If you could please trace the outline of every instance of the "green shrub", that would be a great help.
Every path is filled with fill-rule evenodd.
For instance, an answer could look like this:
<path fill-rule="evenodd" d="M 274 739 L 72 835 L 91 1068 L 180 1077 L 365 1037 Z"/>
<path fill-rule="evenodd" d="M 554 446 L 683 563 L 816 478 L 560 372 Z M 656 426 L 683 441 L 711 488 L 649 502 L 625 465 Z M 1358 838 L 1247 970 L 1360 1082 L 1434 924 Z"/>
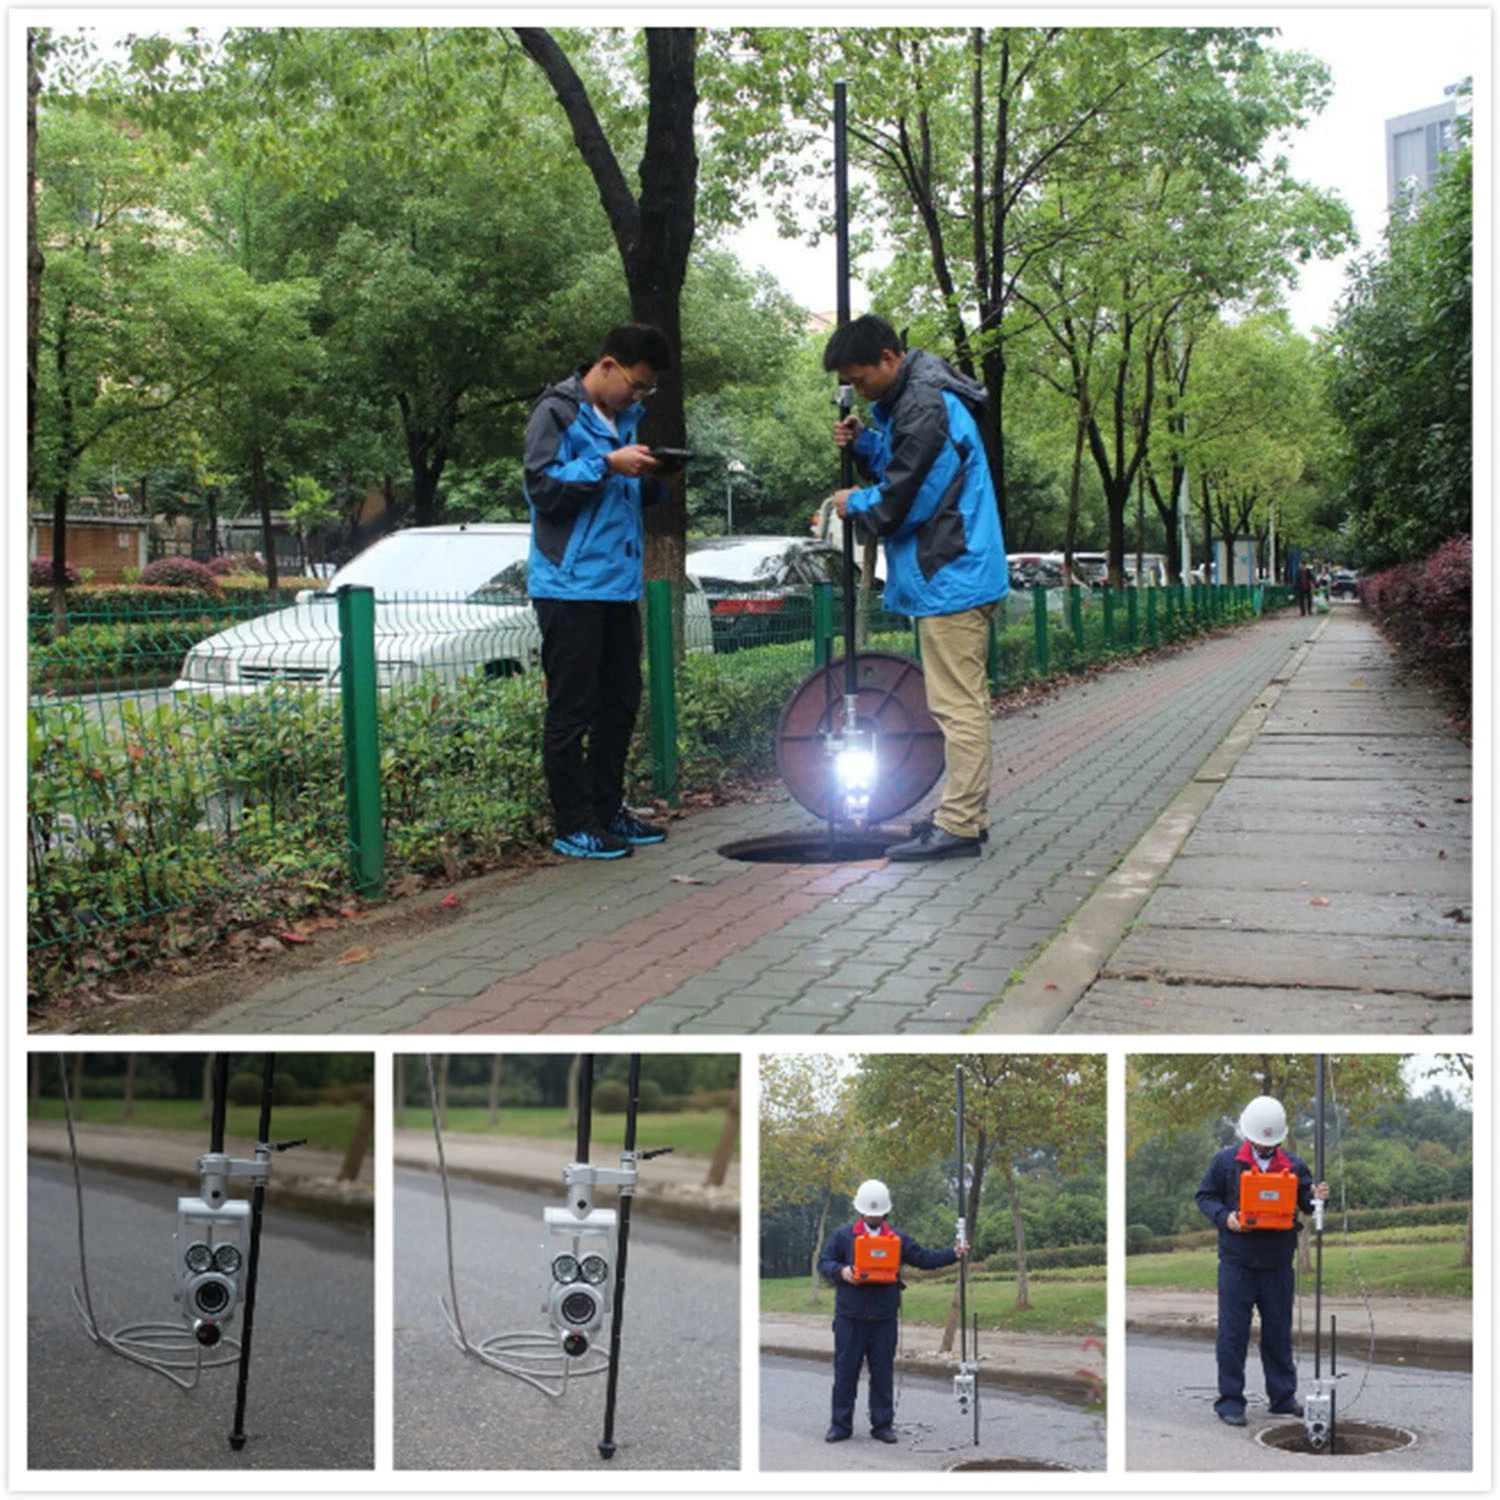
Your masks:
<path fill-rule="evenodd" d="M 619 1080 L 607 1079 L 596 1083 L 593 1094 L 593 1108 L 601 1114 L 620 1114 L 626 1111 L 629 1099 L 629 1091 L 626 1083 Z"/>
<path fill-rule="evenodd" d="M 192 559 L 167 557 L 158 559 L 147 564 L 139 576 L 140 583 L 149 586 L 186 587 L 213 592 L 217 590 L 218 583 L 214 574 L 207 566 Z"/>
<path fill-rule="evenodd" d="M 1126 1253 L 1130 1255 L 1148 1253 L 1155 1236 L 1148 1225 L 1138 1223 L 1128 1224 L 1126 1231 Z"/>
<path fill-rule="evenodd" d="M 259 1073 L 247 1072 L 236 1072 L 228 1079 L 227 1092 L 228 1102 L 238 1107 L 252 1107 L 260 1104 L 263 1082 L 262 1077 Z M 278 1102 L 285 1102 L 280 1099 L 280 1089 L 277 1089 Z"/>

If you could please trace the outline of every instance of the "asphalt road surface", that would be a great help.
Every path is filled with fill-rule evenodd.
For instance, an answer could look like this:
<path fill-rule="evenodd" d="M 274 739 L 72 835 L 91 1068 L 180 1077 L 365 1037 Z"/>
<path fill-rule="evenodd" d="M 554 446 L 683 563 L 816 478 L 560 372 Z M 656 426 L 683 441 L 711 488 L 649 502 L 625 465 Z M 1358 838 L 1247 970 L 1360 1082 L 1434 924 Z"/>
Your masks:
<path fill-rule="evenodd" d="M 1041 1396 L 1023 1395 L 989 1386 L 982 1389 L 979 1448 L 973 1446 L 973 1419 L 958 1412 L 949 1380 L 898 1373 L 895 1429 L 900 1441 L 892 1446 L 869 1438 L 865 1383 L 862 1377 L 856 1408 L 854 1436 L 846 1443 L 825 1443 L 832 1381 L 831 1363 L 762 1355 L 760 1461 L 763 1470 L 862 1472 L 942 1472 L 974 1460 L 1003 1461 L 1007 1468 L 1030 1464 L 1081 1470 L 1103 1470 L 1107 1461 L 1103 1414 Z"/>
<path fill-rule="evenodd" d="M 194 1391 L 183 1391 L 161 1376 L 91 1341 L 70 1296 L 78 1277 L 77 1215 L 70 1167 L 33 1161 L 28 1170 L 28 1462 L 32 1469 L 224 1469 L 371 1468 L 374 1461 L 373 1250 L 367 1231 L 268 1206 L 265 1214 L 245 1420 L 248 1441 L 238 1454 L 227 1444 L 235 1410 L 237 1367 L 206 1370 Z M 83 1174 L 85 1231 L 92 1302 L 100 1326 L 107 1334 L 143 1320 L 176 1323 L 180 1316 L 171 1295 L 170 1272 L 177 1192 L 168 1186 L 86 1169 Z"/>
<path fill-rule="evenodd" d="M 397 1470 L 731 1469 L 739 1466 L 739 1238 L 673 1223 L 652 1222 L 648 1208 L 638 1203 L 632 1218 L 615 1429 L 616 1455 L 606 1462 L 596 1450 L 603 1431 L 606 1376 L 575 1378 L 556 1400 L 460 1351 L 438 1305 L 449 1289 L 441 1182 L 436 1174 L 398 1169 L 395 1173 L 394 1402 L 393 1453 Z M 541 1293 L 543 1209 L 562 1200 L 454 1179 L 451 1188 L 459 1309 L 467 1334 L 477 1344 L 497 1333 L 546 1329 Z"/>
<path fill-rule="evenodd" d="M 1309 1488 L 1325 1477 L 1352 1470 L 1375 1472 L 1469 1471 L 1473 1462 L 1473 1387 L 1470 1373 L 1367 1363 L 1353 1356 L 1353 1332 L 1340 1345 L 1338 1400 L 1339 1420 L 1403 1428 L 1416 1434 L 1416 1443 L 1407 1449 L 1376 1454 L 1302 1454 L 1278 1451 L 1255 1441 L 1256 1432 L 1287 1422 L 1269 1415 L 1261 1381 L 1258 1347 L 1252 1342 L 1247 1369 L 1247 1427 L 1235 1430 L 1219 1421 L 1211 1408 L 1216 1397 L 1216 1368 L 1212 1342 L 1131 1333 L 1127 1339 L 1126 1465 L 1129 1470 L 1276 1471 L 1300 1473 Z M 1311 1347 L 1299 1364 L 1304 1394 L 1312 1373 Z"/>

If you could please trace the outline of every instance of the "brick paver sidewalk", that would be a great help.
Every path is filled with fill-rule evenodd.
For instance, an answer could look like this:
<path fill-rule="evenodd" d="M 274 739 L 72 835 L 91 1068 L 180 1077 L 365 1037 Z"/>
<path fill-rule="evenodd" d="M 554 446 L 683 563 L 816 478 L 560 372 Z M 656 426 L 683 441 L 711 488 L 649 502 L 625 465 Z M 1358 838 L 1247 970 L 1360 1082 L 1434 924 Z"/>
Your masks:
<path fill-rule="evenodd" d="M 716 852 L 732 840 L 814 828 L 809 815 L 787 799 L 697 812 L 674 823 L 670 842 L 616 863 L 561 862 L 510 882 L 488 904 L 433 933 L 390 943 L 357 967 L 329 962 L 268 983 L 217 1011 L 199 1029 L 228 1032 L 347 1033 L 587 1033 L 591 1032 L 958 1033 L 971 1025 L 1125 854 L 1308 636 L 1309 622 L 1285 614 L 1224 633 L 1178 652 L 1070 684 L 997 724 L 991 842 L 981 859 L 899 865 L 882 861 L 834 867 L 737 864 Z"/>

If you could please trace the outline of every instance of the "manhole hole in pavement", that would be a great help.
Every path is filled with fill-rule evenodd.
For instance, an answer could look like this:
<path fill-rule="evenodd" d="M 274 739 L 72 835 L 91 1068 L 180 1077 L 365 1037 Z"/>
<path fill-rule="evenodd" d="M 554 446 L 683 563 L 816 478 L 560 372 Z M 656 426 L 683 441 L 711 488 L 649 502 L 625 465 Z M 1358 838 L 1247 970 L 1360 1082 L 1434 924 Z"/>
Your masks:
<path fill-rule="evenodd" d="M 908 834 L 879 829 L 866 829 L 830 835 L 827 831 L 781 834 L 738 841 L 721 846 L 718 851 L 724 857 L 738 861 L 795 864 L 835 864 L 867 861 L 883 858 L 888 847 L 905 839 Z"/>
<path fill-rule="evenodd" d="M 1063 1463 L 1025 1458 L 1003 1458 L 999 1459 L 974 1459 L 964 1460 L 950 1466 L 948 1472 L 958 1473 L 967 1472 L 1031 1471 L 1068 1472 L 1078 1472 L 1071 1466 Z"/>
<path fill-rule="evenodd" d="M 1312 1448 L 1303 1424 L 1280 1424 L 1260 1430 L 1255 1436 L 1255 1441 L 1263 1446 L 1287 1452 L 1314 1454 L 1320 1458 L 1377 1454 L 1402 1450 L 1415 1445 L 1416 1436 L 1413 1432 L 1393 1425 L 1342 1420 L 1336 1423 L 1333 1454 Z"/>

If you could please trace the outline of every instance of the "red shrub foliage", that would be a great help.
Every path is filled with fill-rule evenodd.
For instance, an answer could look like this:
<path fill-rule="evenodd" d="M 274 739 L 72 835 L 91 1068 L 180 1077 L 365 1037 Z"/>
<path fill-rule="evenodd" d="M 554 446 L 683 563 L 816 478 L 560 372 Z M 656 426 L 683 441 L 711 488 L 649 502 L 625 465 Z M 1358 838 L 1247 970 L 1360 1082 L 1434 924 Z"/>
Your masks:
<path fill-rule="evenodd" d="M 37 556 L 29 560 L 29 587 L 50 588 L 52 584 L 53 557 L 49 556 Z M 72 564 L 64 563 L 66 586 L 71 587 L 79 583 L 79 574 Z"/>
<path fill-rule="evenodd" d="M 218 589 L 218 579 L 208 566 L 188 558 L 169 557 L 158 559 L 150 563 L 142 570 L 138 582 L 143 585 L 154 586 L 187 587 L 211 590 Z"/>
<path fill-rule="evenodd" d="M 1448 540 L 1426 559 L 1400 565 L 1360 580 L 1360 597 L 1384 634 L 1393 642 L 1407 667 L 1433 680 L 1463 724 L 1470 723 L 1472 708 L 1472 538 L 1463 534 Z"/>
<path fill-rule="evenodd" d="M 236 575 L 255 574 L 264 576 L 265 570 L 264 564 L 250 553 L 237 553 L 213 558 L 206 565 L 218 577 Z"/>

